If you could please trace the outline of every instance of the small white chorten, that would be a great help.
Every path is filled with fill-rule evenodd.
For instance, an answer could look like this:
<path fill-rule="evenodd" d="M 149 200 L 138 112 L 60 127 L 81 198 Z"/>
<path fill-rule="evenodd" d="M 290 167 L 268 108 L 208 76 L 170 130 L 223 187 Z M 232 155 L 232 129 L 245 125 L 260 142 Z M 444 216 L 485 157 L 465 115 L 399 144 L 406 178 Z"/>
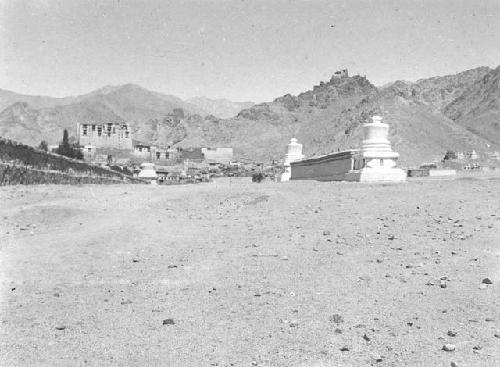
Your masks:
<path fill-rule="evenodd" d="M 360 171 L 359 181 L 406 181 L 406 172 L 396 167 L 396 162 L 399 157 L 397 152 L 392 151 L 391 145 L 388 139 L 389 125 L 382 122 L 382 117 L 373 115 L 371 123 L 363 124 L 364 136 L 360 153 L 360 157 L 363 161 L 362 169 Z"/>
<path fill-rule="evenodd" d="M 297 143 L 297 138 L 292 138 L 290 142 L 287 146 L 287 152 L 284 163 L 285 172 L 281 176 L 281 182 L 289 181 L 291 176 L 291 168 L 290 163 L 300 160 L 305 156 L 302 153 L 302 144 Z"/>
<path fill-rule="evenodd" d="M 157 175 L 155 168 L 155 165 L 152 163 L 142 163 L 141 166 L 141 170 L 138 175 L 139 178 L 150 179 L 152 184 L 156 183 Z"/>

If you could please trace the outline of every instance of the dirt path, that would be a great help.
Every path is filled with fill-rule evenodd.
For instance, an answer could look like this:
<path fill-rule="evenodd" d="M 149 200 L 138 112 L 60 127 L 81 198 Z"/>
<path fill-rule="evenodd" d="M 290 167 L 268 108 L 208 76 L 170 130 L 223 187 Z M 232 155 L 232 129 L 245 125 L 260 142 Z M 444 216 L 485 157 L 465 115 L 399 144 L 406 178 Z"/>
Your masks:
<path fill-rule="evenodd" d="M 49 186 L 0 188 L 0 365 L 5 366 L 212 366 L 450 366 L 452 361 L 459 366 L 500 366 L 500 312 L 500 180 L 415 181 L 400 185 L 364 185 L 349 183 L 296 182 L 252 184 L 249 180 L 235 179 L 208 184 L 161 187 L 137 186 Z M 440 350 L 447 342 L 456 346 L 452 353 Z M 487 276 L 494 284 L 480 286 Z"/>

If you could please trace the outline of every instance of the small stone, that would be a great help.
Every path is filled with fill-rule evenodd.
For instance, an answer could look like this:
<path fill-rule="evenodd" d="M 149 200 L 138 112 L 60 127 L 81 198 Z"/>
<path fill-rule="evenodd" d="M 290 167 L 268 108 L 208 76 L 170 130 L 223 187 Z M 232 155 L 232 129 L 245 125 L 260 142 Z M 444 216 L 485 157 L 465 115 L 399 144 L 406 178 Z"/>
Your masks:
<path fill-rule="evenodd" d="M 494 337 L 499 338 L 500 338 L 500 331 L 494 333 Z"/>
<path fill-rule="evenodd" d="M 484 321 L 488 322 L 492 322 L 495 320 L 492 318 L 488 317 L 484 319 L 486 320 Z"/>
<path fill-rule="evenodd" d="M 170 318 L 166 319 L 164 319 L 162 323 L 164 325 L 174 325 L 175 323 L 174 319 Z"/>
<path fill-rule="evenodd" d="M 372 357 L 373 360 L 378 363 L 378 362 L 382 362 L 383 361 L 383 357 L 377 354 L 373 354 Z"/>
<path fill-rule="evenodd" d="M 137 263 L 140 261 L 137 259 L 133 259 L 132 261 L 133 263 Z"/>
<path fill-rule="evenodd" d="M 127 299 L 128 300 L 123 300 L 121 303 L 121 305 L 125 305 L 133 303 L 132 302 L 131 300 Z"/>
<path fill-rule="evenodd" d="M 283 256 L 282 255 L 281 260 L 286 261 L 288 260 L 288 257 L 287 256 Z"/>
<path fill-rule="evenodd" d="M 364 340 L 368 342 L 371 340 L 370 337 L 367 336 L 367 334 L 364 334 L 363 337 Z"/>
<path fill-rule="evenodd" d="M 298 325 L 298 321 L 294 320 L 292 320 L 289 325 L 291 327 L 298 327 L 299 323 Z"/>
<path fill-rule="evenodd" d="M 443 288 L 447 288 L 447 284 L 446 281 L 442 280 L 440 280 L 440 287 Z"/>
<path fill-rule="evenodd" d="M 255 361 L 253 361 L 251 362 L 252 366 L 256 366 L 259 364 Z"/>
<path fill-rule="evenodd" d="M 445 344 L 444 346 L 443 344 L 442 350 L 450 352 L 455 350 L 455 345 L 451 344 Z"/>
<path fill-rule="evenodd" d="M 349 351 L 349 347 L 348 346 L 344 346 L 340 348 L 340 351 L 344 352 Z"/>
<path fill-rule="evenodd" d="M 392 234 L 388 236 L 389 241 L 390 240 L 394 240 L 395 239 L 395 235 Z"/>
<path fill-rule="evenodd" d="M 324 237 L 325 236 L 328 236 L 332 233 L 330 231 L 326 230 L 324 231 L 323 232 Z"/>
<path fill-rule="evenodd" d="M 54 328 L 57 330 L 61 330 L 59 331 L 64 330 L 66 329 L 66 326 L 63 325 L 59 325 Z"/>
<path fill-rule="evenodd" d="M 333 314 L 329 319 L 330 321 L 336 323 L 334 324 L 339 324 L 344 322 L 344 320 L 342 316 L 338 314 Z"/>
<path fill-rule="evenodd" d="M 170 269 L 176 268 L 179 266 L 175 265 L 168 265 L 167 268 Z"/>
<path fill-rule="evenodd" d="M 343 332 L 341 329 L 337 328 L 333 331 L 337 334 L 342 334 Z"/>
<path fill-rule="evenodd" d="M 457 335 L 457 331 L 453 330 L 449 330 L 447 333 L 447 335 L 451 337 L 455 337 Z"/>
<path fill-rule="evenodd" d="M 458 367 L 458 364 L 456 362 L 452 361 L 451 360 L 450 366 L 453 367 Z"/>
<path fill-rule="evenodd" d="M 473 347 L 473 350 L 481 350 L 482 348 L 482 346 L 478 345 L 477 345 Z"/>
<path fill-rule="evenodd" d="M 484 278 L 482 281 L 483 284 L 487 284 L 489 285 L 493 284 L 492 280 L 489 278 Z"/>

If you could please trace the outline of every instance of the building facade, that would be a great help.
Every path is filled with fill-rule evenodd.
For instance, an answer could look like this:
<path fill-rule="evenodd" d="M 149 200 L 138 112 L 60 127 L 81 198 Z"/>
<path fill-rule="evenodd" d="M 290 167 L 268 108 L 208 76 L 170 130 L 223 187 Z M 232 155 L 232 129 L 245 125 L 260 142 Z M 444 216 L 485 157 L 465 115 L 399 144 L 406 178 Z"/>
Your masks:
<path fill-rule="evenodd" d="M 86 123 L 78 123 L 77 126 L 78 141 L 80 146 L 91 146 L 97 148 L 108 148 L 115 149 L 132 150 L 133 147 L 132 142 L 132 134 L 128 124 L 124 123 L 104 123 L 100 124 Z"/>

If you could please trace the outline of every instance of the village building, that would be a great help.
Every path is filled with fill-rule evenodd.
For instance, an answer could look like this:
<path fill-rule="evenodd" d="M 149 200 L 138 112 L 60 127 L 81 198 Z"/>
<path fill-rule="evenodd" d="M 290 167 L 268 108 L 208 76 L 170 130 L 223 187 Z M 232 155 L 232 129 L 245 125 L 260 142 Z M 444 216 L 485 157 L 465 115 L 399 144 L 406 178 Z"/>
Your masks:
<path fill-rule="evenodd" d="M 291 173 L 291 180 L 304 180 L 308 179 L 324 181 L 340 180 L 351 181 L 371 182 L 382 181 L 406 181 L 406 172 L 396 167 L 396 162 L 399 156 L 397 152 L 393 152 L 388 138 L 388 124 L 382 122 L 382 117 L 378 116 L 374 116 L 371 123 L 367 123 L 363 125 L 364 135 L 364 139 L 360 150 L 348 150 L 314 158 L 298 160 L 290 163 Z"/>
<path fill-rule="evenodd" d="M 138 143 L 134 145 L 133 153 L 135 157 L 148 161 L 152 162 L 157 161 L 164 161 L 175 160 L 179 155 L 179 148 L 164 148 L 153 145 Z"/>
<path fill-rule="evenodd" d="M 203 155 L 206 162 L 210 164 L 228 164 L 233 158 L 233 148 L 220 147 L 218 148 L 202 148 L 201 151 Z"/>
<path fill-rule="evenodd" d="M 124 123 L 103 123 L 99 124 L 85 123 L 77 123 L 77 129 L 78 141 L 80 146 L 92 146 L 96 148 L 100 148 L 132 150 L 132 135 L 128 124 Z"/>
<path fill-rule="evenodd" d="M 349 76 L 348 73 L 348 69 L 343 69 L 335 72 L 334 73 L 331 79 L 338 79 L 347 78 Z"/>

